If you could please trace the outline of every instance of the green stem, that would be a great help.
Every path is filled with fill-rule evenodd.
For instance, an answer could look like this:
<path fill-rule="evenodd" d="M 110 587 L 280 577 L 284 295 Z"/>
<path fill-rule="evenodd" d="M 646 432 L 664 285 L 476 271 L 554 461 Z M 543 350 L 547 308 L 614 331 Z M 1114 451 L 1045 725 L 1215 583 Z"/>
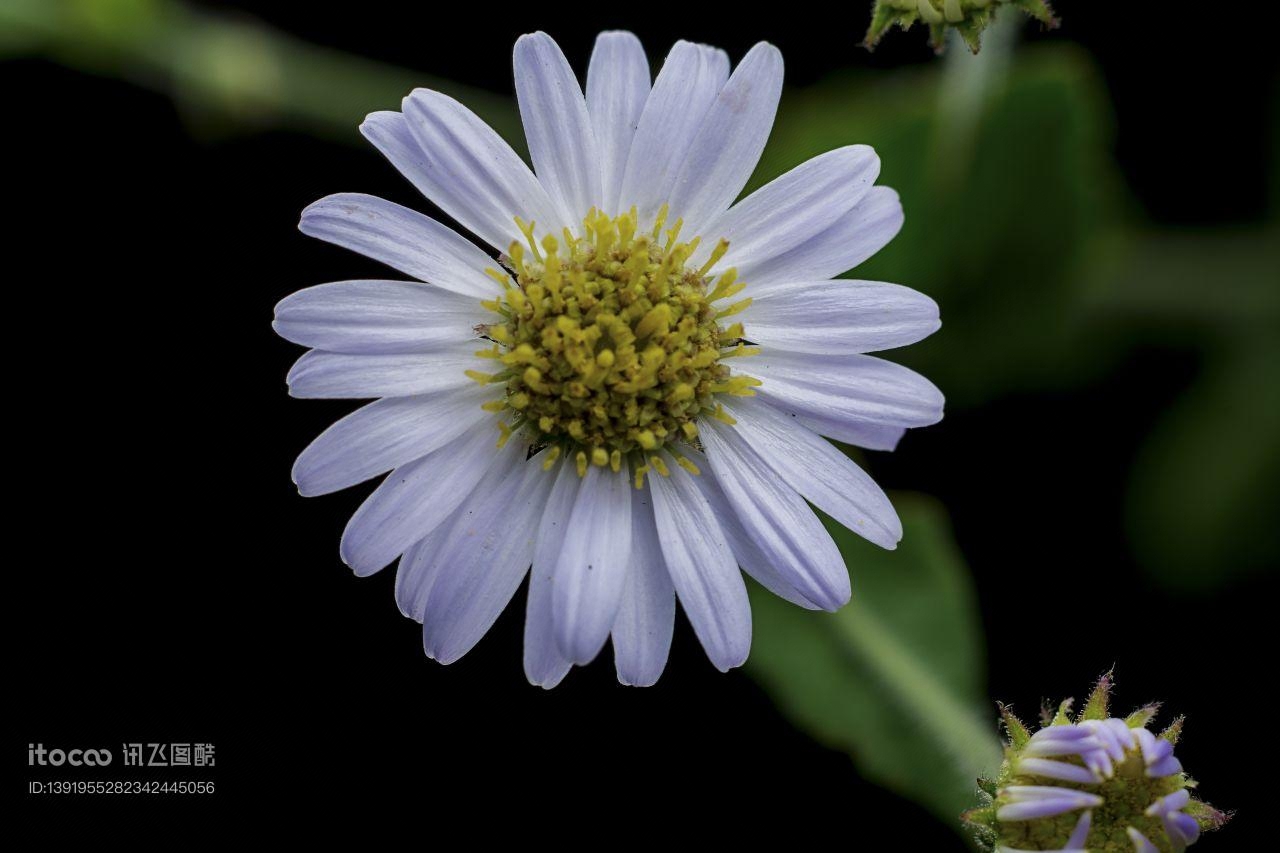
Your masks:
<path fill-rule="evenodd" d="M 945 688 L 919 661 L 915 655 L 900 643 L 871 610 L 853 601 L 846 617 L 833 621 L 848 650 L 866 663 L 897 705 L 914 717 L 923 732 L 951 756 L 963 776 L 974 778 L 980 775 L 994 775 L 1002 759 L 1002 751 L 993 725 L 983 720 Z"/>
<path fill-rule="evenodd" d="M 984 34 L 983 50 L 975 55 L 970 52 L 957 32 L 953 30 L 949 35 L 951 42 L 944 54 L 938 106 L 930 159 L 931 177 L 935 188 L 945 191 L 953 188 L 968 167 L 973 158 L 979 125 L 989 96 L 995 85 L 1005 77 L 1022 20 L 1019 15 L 1001 15 Z"/>
<path fill-rule="evenodd" d="M 510 98 L 443 79 L 312 45 L 260 23 L 201 11 L 174 0 L 3 0 L 0 4 L 0 55 L 41 56 L 86 72 L 118 77 L 166 93 L 198 116 L 210 112 L 244 126 L 291 125 L 358 143 L 354 129 L 369 111 L 398 107 L 399 99 L 417 85 L 438 90 L 464 102 L 519 149 L 524 139 Z"/>

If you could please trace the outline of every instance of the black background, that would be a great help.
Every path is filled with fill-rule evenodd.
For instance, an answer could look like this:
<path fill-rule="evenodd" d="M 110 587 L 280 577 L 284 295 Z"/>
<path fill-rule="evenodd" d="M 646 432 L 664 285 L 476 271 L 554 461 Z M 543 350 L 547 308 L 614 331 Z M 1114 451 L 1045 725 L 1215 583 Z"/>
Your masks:
<path fill-rule="evenodd" d="M 29 59 L 0 67 L 6 124 L 8 324 L 19 438 L 11 439 L 14 552 L 9 565 L 16 742 L 10 760 L 25 768 L 26 745 L 111 747 L 134 741 L 211 741 L 218 753 L 216 796 L 203 802 L 113 802 L 116 813 L 233 809 L 300 800 L 314 806 L 407 798 L 407 821 L 429 837 L 432 822 L 464 821 L 480 837 L 508 829 L 547 833 L 578 829 L 586 816 L 606 816 L 629 831 L 663 827 L 671 813 L 688 811 L 708 829 L 830 832 L 854 849 L 894 836 L 921 850 L 964 850 L 950 828 L 859 778 L 846 757 L 819 747 L 791 728 L 747 676 L 716 674 L 681 621 L 665 676 L 653 690 L 619 688 L 608 654 L 549 693 L 526 685 L 519 657 L 523 593 L 474 652 L 447 669 L 422 656 L 419 628 L 396 611 L 390 571 L 359 581 L 338 561 L 337 537 L 367 489 L 303 501 L 287 476 L 295 453 L 349 405 L 288 399 L 282 377 L 299 351 L 270 332 L 271 306 L 300 286 L 368 274 L 370 262 L 300 236 L 295 220 L 306 203 L 334 191 L 362 191 L 424 206 L 376 152 L 279 131 L 205 144 L 191 140 L 167 98 Z M 954 416 L 910 436 L 895 455 L 872 454 L 872 471 L 886 488 L 928 491 L 946 502 L 978 585 L 990 650 L 989 694 L 1031 710 L 1044 695 L 1080 694 L 1103 669 L 1118 664 L 1124 705 L 1160 698 L 1191 720 L 1180 754 L 1213 803 L 1243 812 L 1207 849 L 1260 849 L 1246 841 L 1268 817 L 1251 777 L 1265 721 L 1260 690 L 1274 681 L 1270 644 L 1275 584 L 1258 580 L 1195 600 L 1148 591 L 1131 562 L 1121 528 L 1123 483 L 1132 454 L 1158 411 L 1180 392 L 1197 366 L 1189 353 L 1147 351 L 1102 383 L 1071 395 L 1029 395 Z M 1274 94 L 1263 21 L 1220 35 L 1189 15 L 1148 19 L 1110 4 L 1060 4 L 1066 27 L 1049 35 L 1029 26 L 1029 41 L 1070 39 L 1099 59 L 1116 107 L 1116 156 L 1148 215 L 1160 222 L 1193 226 L 1257 220 L 1266 203 L 1266 100 Z M 678 36 L 721 44 L 736 58 L 761 37 L 780 45 L 794 86 L 844 66 L 888 67 L 932 61 L 921 33 L 891 35 L 874 56 L 857 49 L 868 5 L 754 12 L 549 5 L 521 13 L 364 0 L 357 6 L 241 4 L 256 16 L 311 40 L 509 93 L 509 48 L 520 32 L 547 28 L 582 70 L 596 30 L 626 26 L 641 35 L 655 61 Z M 1182 135 L 1188 109 L 1215 128 L 1214 146 Z M 1058 573 L 1100 592 L 1094 601 L 1060 593 Z M 1085 495 L 1093 506 L 1087 523 L 1072 522 Z M 484 824 L 452 805 L 492 810 Z"/>

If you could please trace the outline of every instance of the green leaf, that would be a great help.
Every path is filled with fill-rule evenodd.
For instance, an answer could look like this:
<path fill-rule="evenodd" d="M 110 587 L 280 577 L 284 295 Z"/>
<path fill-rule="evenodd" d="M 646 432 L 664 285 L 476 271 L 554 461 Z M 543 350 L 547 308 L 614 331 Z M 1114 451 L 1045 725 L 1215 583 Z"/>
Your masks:
<path fill-rule="evenodd" d="M 986 721 L 981 631 L 968 572 L 952 540 L 945 512 L 935 501 L 915 494 L 895 497 L 906 535 L 896 552 L 883 551 L 833 523 L 827 523 L 853 575 L 853 602 L 834 615 L 797 608 L 756 587 L 751 591 L 756 636 L 746 670 L 761 683 L 795 724 L 825 745 L 850 753 L 863 775 L 920 803 L 958 828 L 957 816 L 976 801 L 976 777 L 994 771 L 1002 756 L 994 722 Z"/>
<path fill-rule="evenodd" d="M 1128 505 L 1128 519 L 1133 545 L 1145 570 L 1154 581 L 1190 592 L 1269 570 L 1280 551 L 1280 525 L 1276 524 L 1275 509 L 1280 503 L 1280 350 L 1279 323 L 1269 336 L 1234 342 L 1236 347 L 1209 363 L 1198 381 L 1165 413 L 1142 448 L 1135 465 Z"/>

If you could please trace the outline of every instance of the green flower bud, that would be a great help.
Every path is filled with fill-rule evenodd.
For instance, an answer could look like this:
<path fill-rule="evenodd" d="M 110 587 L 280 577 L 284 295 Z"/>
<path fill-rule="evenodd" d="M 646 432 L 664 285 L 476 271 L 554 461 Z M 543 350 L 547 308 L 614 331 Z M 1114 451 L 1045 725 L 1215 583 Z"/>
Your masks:
<path fill-rule="evenodd" d="M 872 50 L 887 30 L 895 24 L 905 30 L 919 22 L 929 27 L 931 45 L 940 52 L 944 46 L 947 27 L 954 28 L 974 53 L 979 52 L 981 32 L 993 21 L 998 9 L 1008 6 L 1019 9 L 1051 28 L 1057 27 L 1058 22 L 1047 0 L 876 0 L 871 23 L 864 41 L 864 46 Z"/>
<path fill-rule="evenodd" d="M 1191 796 L 1196 785 L 1173 754 L 1184 724 L 1180 717 L 1158 736 L 1145 728 L 1159 710 L 1156 704 L 1141 708 L 1124 718 L 1111 717 L 1109 709 L 1113 681 L 1110 672 L 1101 678 L 1080 713 L 1071 715 L 1073 699 L 1042 712 L 1042 727 L 1033 734 L 1005 705 L 999 707 L 1007 738 L 1004 762 L 996 778 L 978 780 L 983 804 L 961 816 L 975 830 L 982 849 L 999 853 L 1028 853 L 1033 850 L 1079 853 L 1183 853 L 1204 831 L 1220 828 L 1230 816 Z"/>

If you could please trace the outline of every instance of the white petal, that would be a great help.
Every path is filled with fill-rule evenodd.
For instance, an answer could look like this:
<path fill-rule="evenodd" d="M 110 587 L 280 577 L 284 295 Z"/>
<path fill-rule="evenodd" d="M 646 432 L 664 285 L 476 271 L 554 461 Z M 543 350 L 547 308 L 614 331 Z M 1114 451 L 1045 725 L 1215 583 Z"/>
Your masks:
<path fill-rule="evenodd" d="M 769 557 L 754 542 L 743 527 L 741 521 L 723 493 L 723 489 L 716 480 L 713 468 L 703 455 L 692 450 L 682 450 L 699 468 L 702 473 L 694 479 L 710 505 L 721 529 L 727 539 L 740 568 L 773 594 L 793 604 L 809 610 L 822 609 L 804 597 L 778 570 Z"/>
<path fill-rule="evenodd" d="M 811 508 L 791 485 L 779 480 L 760 456 L 733 427 L 708 419 L 700 435 L 712 470 L 727 499 L 747 533 L 784 578 L 808 600 L 827 610 L 834 611 L 849 601 L 851 590 L 847 568 L 833 541 Z"/>
<path fill-rule="evenodd" d="M 813 504 L 850 530 L 887 549 L 894 549 L 902 536 L 902 527 L 894 508 L 881 488 L 847 456 L 817 435 L 759 399 L 747 398 L 724 403 L 725 411 L 738 422 L 732 427 L 720 425 L 723 431 L 737 434 L 756 451 L 779 478 Z"/>
<path fill-rule="evenodd" d="M 472 429 L 489 428 L 495 423 L 494 415 L 479 408 L 483 403 L 496 397 L 499 392 L 491 388 L 474 387 L 424 396 L 382 399 L 364 406 L 330 426 L 300 454 L 293 468 L 292 476 L 302 495 L 311 496 L 332 492 L 358 483 L 424 456 Z"/>
<path fill-rule="evenodd" d="M 521 36 L 514 49 L 514 73 L 520 112 L 534 168 L 538 178 L 567 221 L 578 222 L 592 207 L 599 208 L 602 203 L 600 168 L 596 141 L 583 95 L 573 71 L 558 45 L 545 32 Z"/>
<path fill-rule="evenodd" d="M 422 624 L 427 599 L 432 585 L 438 576 L 440 565 L 435 557 L 458 516 L 456 512 L 445 523 L 406 550 L 398 562 L 395 580 L 395 596 L 397 604 L 403 615 Z"/>
<path fill-rule="evenodd" d="M 803 416 L 781 400 L 771 398 L 768 404 L 820 435 L 855 446 L 872 450 L 893 451 L 906 433 L 906 428 L 869 422 L 843 416 L 832 416 L 823 414 L 811 409 Z"/>
<path fill-rule="evenodd" d="M 816 280 L 833 278 L 859 265 L 889 243 L 903 226 L 903 210 L 897 193 L 888 187 L 872 187 L 856 205 L 835 219 L 828 228 L 781 253 L 764 253 L 744 263 L 735 264 L 740 280 L 756 285 L 788 280 Z"/>
<path fill-rule="evenodd" d="M 727 59 L 712 49 L 680 40 L 672 49 L 656 79 L 642 112 L 629 154 L 618 201 L 620 210 L 636 206 L 643 226 L 647 227 L 669 197 L 679 169 L 707 112 L 727 77 Z"/>
<path fill-rule="evenodd" d="M 783 81 L 783 58 L 777 48 L 761 41 L 748 52 L 713 102 L 678 172 L 669 201 L 672 218 L 679 217 L 684 220 L 685 233 L 691 236 L 700 234 L 703 226 L 728 209 L 746 184 L 758 162 L 773 125 Z"/>
<path fill-rule="evenodd" d="M 556 641 L 552 609 L 553 580 L 556 566 L 580 484 L 575 465 L 566 459 L 560 463 L 538 527 L 529 586 L 524 636 L 524 670 L 530 683 L 549 689 L 559 683 L 572 667 L 572 662 L 562 654 Z"/>
<path fill-rule="evenodd" d="M 614 648 L 617 677 L 621 684 L 636 686 L 650 686 L 658 680 L 666 665 L 673 633 L 675 610 L 675 591 L 664 562 L 655 524 L 651 494 L 648 488 L 634 491 L 631 503 L 632 518 L 631 551 L 625 585 L 611 634 Z"/>
<path fill-rule="evenodd" d="M 586 664 L 597 655 L 607 639 L 615 618 L 624 586 L 631 545 L 631 494 L 633 490 L 626 468 L 615 473 L 607 468 L 592 465 L 588 468 L 575 500 L 554 574 L 553 613 L 557 641 L 562 653 L 575 663 Z"/>
<path fill-rule="evenodd" d="M 633 138 L 651 88 L 651 77 L 647 59 L 640 41 L 630 32 L 611 31 L 601 33 L 597 38 L 590 62 L 586 87 L 586 101 L 594 131 L 601 171 L 603 210 L 612 215 L 619 213 L 618 198 Z"/>
<path fill-rule="evenodd" d="M 365 501 L 349 521 L 341 541 L 341 558 L 359 575 L 369 575 L 381 569 L 409 547 L 438 528 L 471 493 L 489 468 L 515 452 L 510 446 L 497 449 L 498 430 L 476 429 L 423 457 L 393 471 Z"/>
<path fill-rule="evenodd" d="M 428 656 L 444 664 L 453 663 L 471 649 L 488 630 L 514 594 L 531 564 L 539 520 L 554 478 L 542 468 L 542 454 L 519 464 L 494 490 L 482 483 L 436 556 L 440 568 L 427 600 L 423 623 L 424 650 Z"/>
<path fill-rule="evenodd" d="M 423 353 L 346 354 L 313 350 L 306 353 L 294 364 L 287 377 L 290 394 L 296 398 L 355 399 L 420 395 L 461 388 L 475 382 L 464 373 L 468 370 L 492 370 L 492 361 L 487 363 L 475 355 L 482 342 L 477 340 L 459 347 L 455 346 L 437 352 Z"/>
<path fill-rule="evenodd" d="M 762 379 L 764 385 L 757 389 L 758 394 L 782 408 L 808 415 L 839 417 L 899 427 L 917 427 L 937 423 L 942 417 L 944 401 L 942 394 L 931 382 L 908 368 L 871 356 L 858 354 L 838 355 L 817 355 L 766 349 L 743 362 L 742 371 Z"/>
<path fill-rule="evenodd" d="M 514 220 L 515 215 L 539 223 L 539 234 L 558 233 L 563 224 L 558 210 L 532 172 L 497 134 L 469 110 L 443 94 L 418 89 L 403 101 L 405 113 L 381 112 L 370 115 L 361 126 L 361 131 L 424 195 L 464 227 L 501 252 L 506 252 L 512 241 L 523 240 Z"/>
<path fill-rule="evenodd" d="M 356 280 L 322 284 L 295 292 L 276 305 L 273 327 L 278 334 L 291 342 L 331 352 L 360 353 L 391 353 L 426 352 L 471 341 L 477 337 L 473 327 L 484 318 L 484 311 L 476 300 L 414 282 L 371 280 Z"/>
<path fill-rule="evenodd" d="M 713 271 L 736 267 L 742 280 L 750 282 L 742 270 L 764 259 L 787 252 L 827 229 L 855 205 L 873 185 L 879 171 L 879 159 L 869 146 L 855 145 L 834 150 L 810 159 L 756 191 L 710 222 L 702 231 L 703 241 L 692 261 L 695 265 L 709 256 L 717 241 L 723 238 L 729 240 L 729 250 Z"/>
<path fill-rule="evenodd" d="M 494 260 L 473 244 L 451 229 L 420 213 L 377 197 L 343 192 L 320 199 L 304 210 L 299 226 L 303 233 L 360 253 L 420 280 L 452 292 L 477 299 L 490 298 L 501 291 L 499 284 L 484 271 L 489 268 L 500 269 Z"/>
<path fill-rule="evenodd" d="M 663 556 L 680 601 L 711 662 L 722 671 L 741 665 L 749 654 L 751 638 L 751 614 L 745 586 L 725 537 L 708 502 L 694 482 L 694 477 L 677 466 L 671 466 L 670 477 L 652 476 L 646 482 L 653 495 L 656 527 Z"/>
<path fill-rule="evenodd" d="M 895 284 L 837 279 L 824 281 L 796 281 L 749 287 L 743 292 L 753 300 L 741 317 L 751 341 L 773 348 L 811 353 L 842 352 L 866 353 L 900 347 L 922 340 L 940 327 L 938 306 L 932 299 L 912 289 Z"/>

